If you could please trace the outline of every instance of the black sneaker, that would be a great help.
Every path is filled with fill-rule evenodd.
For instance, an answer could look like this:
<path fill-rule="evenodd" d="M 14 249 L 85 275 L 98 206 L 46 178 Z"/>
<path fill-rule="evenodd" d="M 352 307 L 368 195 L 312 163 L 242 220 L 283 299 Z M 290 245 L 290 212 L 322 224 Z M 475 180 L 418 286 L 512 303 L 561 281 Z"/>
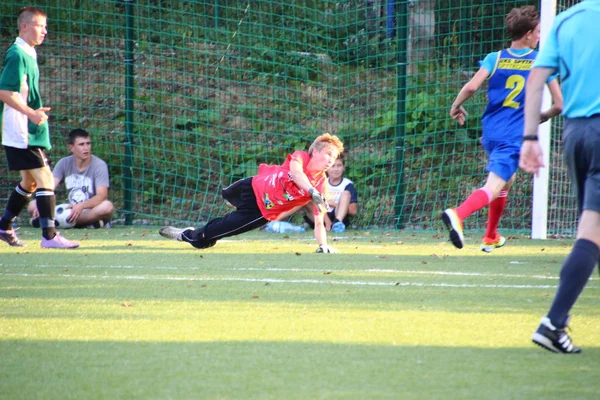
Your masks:
<path fill-rule="evenodd" d="M 573 344 L 568 334 L 566 333 L 565 328 L 559 329 L 554 326 L 546 316 L 541 321 L 541 323 L 537 330 L 532 336 L 532 341 L 541 347 L 555 353 L 576 354 L 581 353 L 581 349 Z"/>

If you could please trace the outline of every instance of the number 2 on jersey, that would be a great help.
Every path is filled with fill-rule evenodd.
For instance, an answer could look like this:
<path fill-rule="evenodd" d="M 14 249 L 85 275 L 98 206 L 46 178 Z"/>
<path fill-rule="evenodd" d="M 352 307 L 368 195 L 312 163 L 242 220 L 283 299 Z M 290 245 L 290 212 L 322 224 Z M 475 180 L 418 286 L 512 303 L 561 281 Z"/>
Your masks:
<path fill-rule="evenodd" d="M 520 104 L 519 102 L 515 102 L 514 99 L 521 93 L 524 88 L 525 84 L 525 78 L 521 75 L 511 75 L 506 82 L 505 89 L 512 89 L 504 101 L 503 106 L 514 108 L 516 109 L 519 108 Z"/>

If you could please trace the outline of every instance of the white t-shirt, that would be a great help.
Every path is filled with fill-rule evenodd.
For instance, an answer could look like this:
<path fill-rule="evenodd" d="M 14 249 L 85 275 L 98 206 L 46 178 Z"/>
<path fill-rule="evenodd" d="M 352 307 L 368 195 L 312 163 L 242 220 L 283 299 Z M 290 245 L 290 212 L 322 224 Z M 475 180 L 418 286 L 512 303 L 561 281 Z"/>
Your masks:
<path fill-rule="evenodd" d="M 347 178 L 342 178 L 342 181 L 337 185 L 333 185 L 329 179 L 328 182 L 328 199 L 335 201 L 335 203 L 339 203 L 340 198 L 342 193 L 346 190 L 350 192 L 351 196 L 350 203 L 357 203 L 357 192 L 352 181 Z M 335 208 L 330 206 L 326 212 L 332 212 Z"/>

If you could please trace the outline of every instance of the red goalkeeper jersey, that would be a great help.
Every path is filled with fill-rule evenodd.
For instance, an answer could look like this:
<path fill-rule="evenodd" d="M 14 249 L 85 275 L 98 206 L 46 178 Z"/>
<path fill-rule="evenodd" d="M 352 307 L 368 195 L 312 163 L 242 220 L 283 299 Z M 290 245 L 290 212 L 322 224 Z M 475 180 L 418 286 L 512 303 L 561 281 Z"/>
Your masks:
<path fill-rule="evenodd" d="M 295 151 L 293 154 L 289 155 L 283 165 L 273 165 L 261 164 L 257 175 L 252 178 L 252 185 L 259 208 L 264 218 L 270 221 L 276 220 L 279 215 L 284 212 L 289 211 L 298 206 L 304 205 L 313 200 L 308 192 L 300 188 L 293 182 L 290 172 L 290 161 L 295 160 L 301 163 L 303 171 L 306 175 L 314 188 L 325 195 L 327 190 L 327 181 L 325 171 L 313 176 L 308 172 L 307 167 L 310 157 L 306 151 Z"/>

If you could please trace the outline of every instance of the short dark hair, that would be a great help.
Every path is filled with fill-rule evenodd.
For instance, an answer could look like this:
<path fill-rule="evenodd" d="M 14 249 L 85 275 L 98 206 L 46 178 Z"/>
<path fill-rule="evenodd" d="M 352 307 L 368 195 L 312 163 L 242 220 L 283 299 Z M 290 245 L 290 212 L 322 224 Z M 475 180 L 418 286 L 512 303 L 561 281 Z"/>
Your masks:
<path fill-rule="evenodd" d="M 530 31 L 535 29 L 540 22 L 537 10 L 534 6 L 525 6 L 518 8 L 514 8 L 506 15 L 506 30 L 512 41 L 517 40 L 522 38 Z"/>
<path fill-rule="evenodd" d="M 68 141 L 67 139 L 68 144 L 73 145 L 75 141 L 75 139 L 79 137 L 82 138 L 89 138 L 90 134 L 85 130 L 80 128 L 78 128 L 71 131 L 68 136 Z"/>
<path fill-rule="evenodd" d="M 22 8 L 19 13 L 17 21 L 19 29 L 22 23 L 26 23 L 30 22 L 36 16 L 41 16 L 47 18 L 47 16 L 45 12 L 39 8 L 32 6 L 28 6 Z"/>

